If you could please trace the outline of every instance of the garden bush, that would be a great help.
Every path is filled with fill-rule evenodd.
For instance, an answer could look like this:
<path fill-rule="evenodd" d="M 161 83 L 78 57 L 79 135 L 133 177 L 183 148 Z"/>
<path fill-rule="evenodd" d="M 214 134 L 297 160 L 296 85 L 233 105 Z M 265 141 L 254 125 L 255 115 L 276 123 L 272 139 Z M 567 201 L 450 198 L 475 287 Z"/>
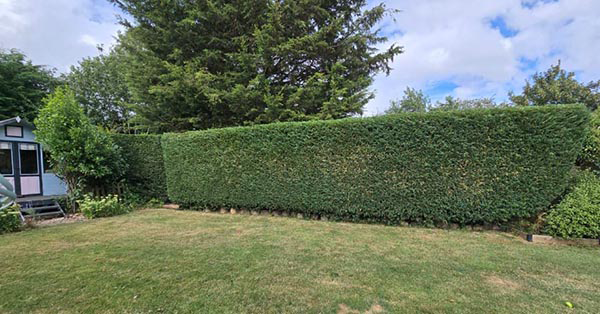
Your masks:
<path fill-rule="evenodd" d="M 163 155 L 161 144 L 161 137 L 158 135 L 140 135 L 114 134 L 113 139 L 117 145 L 121 147 L 123 157 L 128 166 L 125 172 L 125 182 L 132 193 L 142 197 L 144 202 L 153 199 L 163 201 L 167 199 L 167 187 L 164 168 Z"/>
<path fill-rule="evenodd" d="M 546 208 L 564 190 L 567 175 L 580 151 L 589 113 L 583 106 L 562 106 L 397 114 L 378 117 L 274 124 L 249 127 L 226 128 L 163 135 L 163 146 L 169 198 L 186 206 L 234 207 L 292 211 L 312 215 L 322 215 L 341 220 L 372 221 L 394 224 L 403 221 L 422 223 L 499 223 L 515 218 L 529 217 Z"/>
<path fill-rule="evenodd" d="M 579 177 L 578 181 L 572 190 L 564 197 L 562 201 L 549 212 L 546 218 L 546 232 L 554 236 L 565 238 L 600 238 L 600 180 L 597 176 L 590 172 L 586 172 L 585 175 Z"/>
<path fill-rule="evenodd" d="M 12 207 L 6 208 L 0 211 L 0 234 L 17 231 L 21 228 L 22 224 L 19 214 L 19 209 L 16 205 Z"/>
<path fill-rule="evenodd" d="M 111 184 L 122 179 L 123 171 L 127 166 L 123 161 L 119 147 L 115 145 L 109 134 L 92 123 L 86 115 L 77 100 L 73 91 L 67 85 L 58 88 L 44 100 L 44 104 L 35 121 L 36 130 L 34 132 L 37 140 L 44 146 L 44 150 L 52 156 L 51 164 L 54 171 L 67 185 L 68 200 L 72 204 L 68 207 L 75 209 L 77 200 L 84 189 L 95 186 Z"/>
<path fill-rule="evenodd" d="M 80 203 L 80 207 L 81 211 L 86 218 L 90 219 L 97 218 L 114 216 L 124 214 L 129 212 L 131 208 L 120 202 L 120 201 L 117 195 L 110 195 L 103 197 L 95 198 L 87 194 Z"/>

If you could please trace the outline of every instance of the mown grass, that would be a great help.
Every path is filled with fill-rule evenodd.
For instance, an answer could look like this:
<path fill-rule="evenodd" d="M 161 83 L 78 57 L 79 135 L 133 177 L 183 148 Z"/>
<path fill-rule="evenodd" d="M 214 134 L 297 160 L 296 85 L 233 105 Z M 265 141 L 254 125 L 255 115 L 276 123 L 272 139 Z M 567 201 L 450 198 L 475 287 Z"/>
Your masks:
<path fill-rule="evenodd" d="M 420 313 L 598 313 L 600 309 L 600 250 L 596 248 L 538 245 L 530 244 L 505 233 L 454 231 L 300 220 L 289 218 L 210 214 L 189 211 L 145 210 L 123 216 L 73 224 L 47 227 L 19 233 L 0 236 L 0 313 L 79 313 L 84 312 L 121 313 Z M 565 301 L 573 302 L 574 309 L 566 308 Z"/>

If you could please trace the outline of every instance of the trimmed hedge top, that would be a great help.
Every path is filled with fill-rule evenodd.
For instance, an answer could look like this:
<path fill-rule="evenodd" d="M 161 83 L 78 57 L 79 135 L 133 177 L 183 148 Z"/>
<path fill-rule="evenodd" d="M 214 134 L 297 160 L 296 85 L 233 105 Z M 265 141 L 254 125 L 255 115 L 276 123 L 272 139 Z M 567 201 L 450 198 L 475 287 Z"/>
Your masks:
<path fill-rule="evenodd" d="M 427 223 L 496 223 L 519 217 L 528 217 L 546 208 L 563 190 L 566 176 L 582 146 L 582 140 L 589 114 L 583 106 L 564 106 L 477 110 L 389 115 L 379 117 L 293 123 L 280 123 L 250 127 L 229 128 L 163 135 L 163 144 L 169 197 L 172 201 L 199 206 L 225 206 L 294 211 L 322 215 L 345 220 L 375 221 L 392 224 L 404 221 Z"/>

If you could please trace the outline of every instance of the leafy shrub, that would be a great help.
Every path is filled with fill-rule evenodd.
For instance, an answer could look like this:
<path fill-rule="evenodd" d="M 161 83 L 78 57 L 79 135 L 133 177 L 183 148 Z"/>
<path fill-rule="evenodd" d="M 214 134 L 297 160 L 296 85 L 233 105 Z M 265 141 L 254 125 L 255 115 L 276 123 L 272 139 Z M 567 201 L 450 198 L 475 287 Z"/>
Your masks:
<path fill-rule="evenodd" d="M 551 235 L 566 238 L 600 238 L 600 179 L 590 172 L 587 172 L 584 176 L 580 177 L 574 188 L 565 196 L 563 200 L 550 211 L 546 218 L 546 231 Z"/>
<path fill-rule="evenodd" d="M 0 211 L 0 234 L 5 233 L 17 231 L 21 228 L 22 224 L 19 214 L 19 209 L 17 206 L 13 206 Z"/>
<path fill-rule="evenodd" d="M 61 87 L 44 100 L 44 105 L 35 121 L 36 128 L 35 133 L 36 137 L 43 145 L 45 150 L 49 152 L 52 157 L 52 167 L 56 174 L 64 180 L 67 185 L 70 200 L 78 199 L 82 187 L 118 181 L 122 176 L 122 172 L 126 167 L 122 158 L 119 147 L 114 144 L 109 134 L 92 124 L 77 101 L 73 92 L 67 87 Z M 76 207 L 74 201 L 71 207 Z"/>
<path fill-rule="evenodd" d="M 393 224 L 405 221 L 428 223 L 454 222 L 462 224 L 503 222 L 514 218 L 529 217 L 546 208 L 565 189 L 566 177 L 582 147 L 582 140 L 589 114 L 583 106 L 555 106 L 549 107 L 477 110 L 446 112 L 396 114 L 377 117 L 295 123 L 278 123 L 259 126 L 218 129 L 163 135 L 163 146 L 169 198 L 173 201 L 189 206 L 264 208 L 322 215 L 344 220 L 374 221 Z"/>
<path fill-rule="evenodd" d="M 164 204 L 164 202 L 160 200 L 153 198 L 149 200 L 144 204 L 145 209 L 146 208 L 159 208 L 163 206 Z"/>
<path fill-rule="evenodd" d="M 120 202 L 117 195 L 111 195 L 103 197 L 98 198 L 94 198 L 90 195 L 86 195 L 80 203 L 80 208 L 83 215 L 89 219 L 97 218 L 114 216 L 124 214 L 129 212 L 130 208 L 124 204 Z"/>
<path fill-rule="evenodd" d="M 140 135 L 114 134 L 112 137 L 116 144 L 121 147 L 122 155 L 128 166 L 125 170 L 125 182 L 132 193 L 139 195 L 146 201 L 153 199 L 163 200 L 167 200 L 167 191 L 162 149 L 161 144 L 161 137 L 158 135 Z"/>
<path fill-rule="evenodd" d="M 123 204 L 125 204 L 131 208 L 159 208 L 163 206 L 164 202 L 165 201 L 154 198 L 149 198 L 149 196 L 135 193 L 129 190 L 125 190 L 123 194 L 120 195 L 120 198 Z"/>

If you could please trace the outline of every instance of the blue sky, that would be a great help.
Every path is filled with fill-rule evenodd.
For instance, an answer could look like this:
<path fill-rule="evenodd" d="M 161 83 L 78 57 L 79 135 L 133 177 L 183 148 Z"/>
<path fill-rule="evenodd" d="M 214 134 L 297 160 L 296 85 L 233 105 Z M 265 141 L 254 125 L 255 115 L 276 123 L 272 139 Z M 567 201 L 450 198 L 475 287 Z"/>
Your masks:
<path fill-rule="evenodd" d="M 566 69 L 576 72 L 579 80 L 600 80 L 600 0 L 389 0 L 383 2 L 390 8 L 402 10 L 394 18 L 388 16 L 379 25 L 383 34 L 389 36 L 389 42 L 381 45 L 382 50 L 393 43 L 404 47 L 405 52 L 394 60 L 392 73 L 388 76 L 378 75 L 373 86 L 376 96 L 365 108 L 367 115 L 381 113 L 388 107 L 391 100 L 401 97 L 407 86 L 424 90 L 435 101 L 450 95 L 464 98 L 477 97 L 493 97 L 499 101 L 506 100 L 508 91 L 520 91 L 527 78 L 537 71 L 543 71 L 560 59 Z M 64 72 L 84 57 L 99 54 L 95 46 L 101 43 L 108 46 L 115 43 L 114 36 L 121 28 L 116 22 L 117 9 L 104 0 L 0 0 L 0 48 L 17 48 L 27 54 L 35 63 L 48 65 Z M 369 0 L 369 7 L 382 2 Z"/>
<path fill-rule="evenodd" d="M 499 101 L 505 101 L 509 91 L 520 92 L 527 78 L 537 71 L 543 71 L 560 59 L 565 68 L 576 73 L 580 81 L 600 80 L 600 15 L 600 1 L 594 0 L 522 1 L 518 0 L 434 0 L 419 1 L 398 0 L 385 2 L 389 7 L 402 10 L 393 22 L 390 17 L 382 23 L 382 32 L 388 35 L 391 42 L 404 46 L 405 52 L 393 61 L 394 70 L 390 76 L 378 76 L 373 87 L 378 95 L 367 107 L 368 114 L 380 113 L 389 106 L 389 100 L 399 98 L 407 86 L 424 90 L 435 101 L 451 95 L 463 98 L 480 97 L 492 97 Z"/>

